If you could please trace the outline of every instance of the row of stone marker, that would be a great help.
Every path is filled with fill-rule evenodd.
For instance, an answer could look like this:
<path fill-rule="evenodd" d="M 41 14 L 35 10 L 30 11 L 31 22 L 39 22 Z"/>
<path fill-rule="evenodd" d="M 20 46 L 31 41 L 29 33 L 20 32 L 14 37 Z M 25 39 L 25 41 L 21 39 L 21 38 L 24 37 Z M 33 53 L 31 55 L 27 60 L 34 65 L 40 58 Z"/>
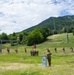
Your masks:
<path fill-rule="evenodd" d="M 38 56 L 39 52 L 38 50 L 31 50 L 30 52 L 31 56 Z M 7 53 L 10 53 L 10 48 L 8 48 L 6 49 Z M 18 49 L 13 50 L 16 52 L 14 53 L 18 53 Z M 27 53 L 26 47 L 24 50 L 25 53 Z M 2 54 L 2 49 L 0 49 L 0 53 Z"/>
<path fill-rule="evenodd" d="M 39 52 L 40 51 L 35 50 L 31 50 L 30 52 L 31 56 L 38 56 Z M 8 48 L 6 49 L 7 53 L 10 53 L 10 48 Z M 56 48 L 54 48 L 54 50 L 57 54 L 58 53 L 58 49 Z M 63 46 L 62 50 L 65 54 L 66 50 Z M 73 48 L 71 46 L 70 48 L 71 52 L 74 52 Z M 18 53 L 18 49 L 13 50 L 16 52 L 14 53 Z M 27 53 L 26 47 L 24 50 L 25 53 Z M 0 49 L 0 53 L 2 53 L 2 49 Z"/>
<path fill-rule="evenodd" d="M 63 46 L 62 50 L 65 54 L 66 50 Z M 54 50 L 57 54 L 58 52 L 57 48 L 54 48 Z M 73 53 L 74 51 L 72 47 L 70 47 L 71 52 Z"/>

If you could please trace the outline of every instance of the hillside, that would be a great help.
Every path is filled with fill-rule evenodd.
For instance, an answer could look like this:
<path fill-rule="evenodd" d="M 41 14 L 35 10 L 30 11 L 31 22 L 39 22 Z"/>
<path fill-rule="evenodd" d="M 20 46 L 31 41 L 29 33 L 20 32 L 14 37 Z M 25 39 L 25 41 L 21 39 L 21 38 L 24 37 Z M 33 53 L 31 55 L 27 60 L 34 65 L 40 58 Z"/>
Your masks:
<path fill-rule="evenodd" d="M 69 43 L 66 42 L 66 33 L 63 34 L 60 34 L 49 36 L 47 41 L 37 45 L 37 48 L 36 48 L 39 52 L 39 56 L 31 56 L 30 53 L 31 49 L 32 51 L 32 46 L 27 46 L 23 45 L 13 46 L 15 47 L 8 45 L 10 44 L 2 44 L 4 45 L 4 49 L 2 49 L 2 54 L 0 54 L 0 75 L 63 75 L 61 74 L 66 75 L 74 75 L 74 52 L 71 52 L 70 46 L 71 48 L 72 46 L 74 50 L 74 35 L 73 37 L 72 33 L 67 34 L 69 35 Z M 52 54 L 51 57 L 52 58 L 51 63 L 52 64 L 51 67 L 48 67 L 48 62 L 46 67 L 44 67 L 42 65 L 42 56 L 46 55 L 47 54 L 46 49 L 47 48 L 49 48 Z M 6 48 L 9 47 L 10 49 L 10 53 L 7 53 Z M 18 53 L 15 53 L 15 49 L 17 48 L 18 49 Z M 57 49 L 57 54 L 54 50 L 55 46 Z M 28 49 L 27 50 L 27 53 L 24 52 L 24 48 Z M 62 49 L 64 46 L 65 48 L 65 54 Z"/>
<path fill-rule="evenodd" d="M 74 15 L 69 15 L 69 16 L 55 17 L 51 17 L 43 21 L 37 25 L 29 28 L 23 31 L 31 31 L 36 28 L 47 27 L 51 29 L 49 30 L 54 30 L 54 28 L 59 31 L 61 29 L 64 27 L 66 28 L 69 27 L 74 26 L 73 23 L 74 25 Z"/>

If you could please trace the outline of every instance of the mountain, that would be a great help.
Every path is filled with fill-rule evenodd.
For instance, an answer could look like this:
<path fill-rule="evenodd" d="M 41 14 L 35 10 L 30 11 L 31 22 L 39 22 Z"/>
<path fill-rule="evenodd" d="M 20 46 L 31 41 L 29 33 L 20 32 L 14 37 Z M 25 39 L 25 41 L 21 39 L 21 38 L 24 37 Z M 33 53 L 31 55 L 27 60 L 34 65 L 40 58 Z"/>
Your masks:
<path fill-rule="evenodd" d="M 54 28 L 59 31 L 61 29 L 64 27 L 67 28 L 68 26 L 68 28 L 72 26 L 74 26 L 74 15 L 70 15 L 66 16 L 56 17 L 51 17 L 43 21 L 37 25 L 29 28 L 23 31 L 31 31 L 36 28 L 38 28 L 47 27 L 51 29 L 49 30 L 54 30 Z"/>

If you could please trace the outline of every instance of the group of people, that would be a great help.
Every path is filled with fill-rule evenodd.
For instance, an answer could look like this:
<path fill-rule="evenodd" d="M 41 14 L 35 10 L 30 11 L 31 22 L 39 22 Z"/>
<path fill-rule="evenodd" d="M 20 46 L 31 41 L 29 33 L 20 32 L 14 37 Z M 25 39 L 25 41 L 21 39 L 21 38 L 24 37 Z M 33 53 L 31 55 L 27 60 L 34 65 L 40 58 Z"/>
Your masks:
<path fill-rule="evenodd" d="M 31 56 L 38 56 L 39 52 L 40 51 L 36 50 L 36 44 L 34 44 L 32 50 L 30 52 Z"/>
<path fill-rule="evenodd" d="M 30 52 L 31 56 L 38 56 L 39 52 L 38 50 L 31 50 Z"/>
<path fill-rule="evenodd" d="M 47 55 L 46 55 L 48 62 L 49 66 L 51 66 L 51 54 L 52 54 L 49 49 L 45 49 L 47 50 Z M 30 51 L 31 56 L 38 56 L 39 52 L 39 51 L 35 49 L 34 51 L 34 49 Z M 8 48 L 6 49 L 9 54 L 10 52 L 10 48 Z M 18 53 L 18 50 L 17 49 L 13 50 L 17 53 Z M 27 52 L 26 47 L 24 50 L 26 54 Z M 2 49 L 0 49 L 0 53 L 2 53 Z"/>
<path fill-rule="evenodd" d="M 47 51 L 46 58 L 48 62 L 48 66 L 51 66 L 51 56 L 52 54 L 48 48 L 46 48 Z M 39 55 L 39 51 L 37 49 L 36 51 L 36 46 L 34 44 L 34 48 L 30 51 L 31 56 L 38 56 Z M 8 48 L 6 49 L 9 54 L 10 52 L 10 48 Z M 54 51 L 57 53 L 58 52 L 56 47 L 55 49 L 54 47 Z M 63 47 L 62 49 L 65 54 L 65 48 Z M 74 52 L 72 47 L 70 47 L 72 53 L 73 52 Z M 24 52 L 27 53 L 26 47 L 25 49 L 24 47 Z M 18 53 L 18 49 L 13 50 L 17 53 Z M 2 53 L 2 49 L 0 49 L 0 53 Z"/>

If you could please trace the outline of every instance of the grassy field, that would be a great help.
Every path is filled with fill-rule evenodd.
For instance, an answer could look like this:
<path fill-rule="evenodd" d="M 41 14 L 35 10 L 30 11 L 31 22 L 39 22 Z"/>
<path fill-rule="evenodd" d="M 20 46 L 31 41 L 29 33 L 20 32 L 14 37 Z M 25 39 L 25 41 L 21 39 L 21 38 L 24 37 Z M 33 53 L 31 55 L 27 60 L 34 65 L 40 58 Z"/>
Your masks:
<path fill-rule="evenodd" d="M 26 45 L 22 46 L 22 45 L 12 47 L 8 44 L 3 45 L 3 52 L 4 53 L 0 54 L 0 75 L 74 75 L 74 53 L 71 52 L 70 47 L 73 47 L 74 49 L 74 37 L 70 32 L 69 34 L 69 43 L 66 42 L 66 34 L 61 34 L 50 36 L 49 36 L 47 41 L 41 44 L 39 44 L 37 45 L 37 49 L 39 52 L 39 56 L 32 56 L 30 55 L 30 51 L 32 48 L 32 46 L 24 46 Z M 43 67 L 42 64 L 42 56 L 45 55 L 46 55 L 46 50 L 44 49 L 49 48 L 52 54 L 52 66 L 50 67 L 49 68 L 47 64 L 47 67 Z M 10 47 L 10 49 L 11 49 L 9 54 L 7 53 L 6 48 L 6 47 Z M 18 48 L 19 52 L 17 53 L 14 52 L 14 48 L 15 49 Z M 65 47 L 66 51 L 66 53 L 63 53 L 62 48 Z M 58 53 L 55 53 L 54 48 L 56 47 L 58 51 Z M 24 52 L 24 48 L 28 49 L 27 50 L 27 53 Z"/>

